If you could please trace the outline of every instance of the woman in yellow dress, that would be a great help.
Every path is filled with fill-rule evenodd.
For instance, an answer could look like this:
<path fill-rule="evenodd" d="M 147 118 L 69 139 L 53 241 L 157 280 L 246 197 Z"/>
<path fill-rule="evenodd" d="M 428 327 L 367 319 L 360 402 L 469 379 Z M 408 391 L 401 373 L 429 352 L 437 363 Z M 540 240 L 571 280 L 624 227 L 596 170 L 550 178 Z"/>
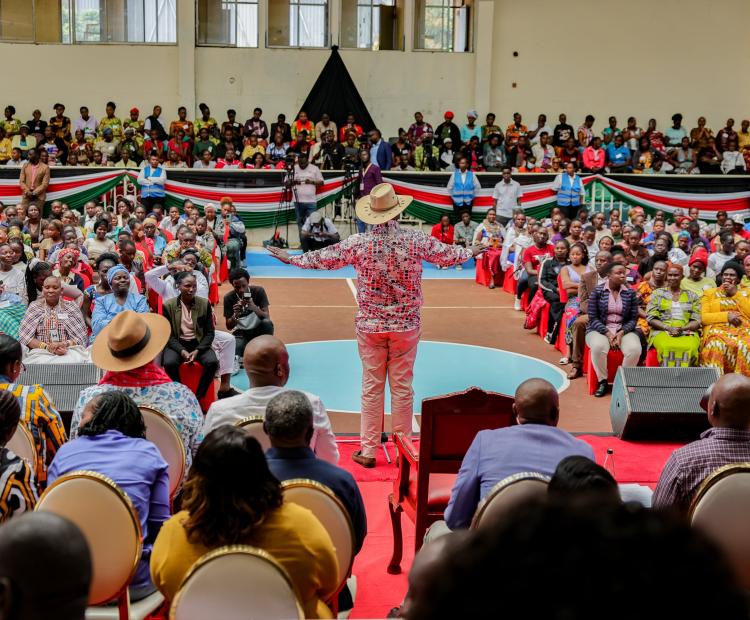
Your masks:
<path fill-rule="evenodd" d="M 736 261 L 728 261 L 722 268 L 720 275 L 722 283 L 720 287 L 705 290 L 701 302 L 701 317 L 704 328 L 701 344 L 700 365 L 717 368 L 723 373 L 734 372 L 750 376 L 750 289 L 738 287 L 744 270 Z"/>

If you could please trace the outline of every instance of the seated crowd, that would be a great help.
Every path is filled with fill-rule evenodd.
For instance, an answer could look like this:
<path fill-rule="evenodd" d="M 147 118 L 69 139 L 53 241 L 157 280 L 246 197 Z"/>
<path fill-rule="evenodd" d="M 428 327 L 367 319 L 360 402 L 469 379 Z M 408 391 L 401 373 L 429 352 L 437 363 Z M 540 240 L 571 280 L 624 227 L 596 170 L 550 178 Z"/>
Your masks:
<path fill-rule="evenodd" d="M 84 393 L 67 442 L 63 429 L 42 454 L 46 483 L 35 477 L 34 468 L 5 447 L 20 422 L 40 436 L 61 423 L 42 386 L 20 389 L 21 345 L 9 336 L 0 334 L 0 374 L 6 383 L 0 394 L 0 522 L 0 550 L 0 597 L 12 612 L 3 616 L 12 620 L 53 616 L 62 620 L 83 620 L 91 571 L 88 547 L 77 528 L 61 517 L 43 512 L 29 514 L 45 486 L 76 470 L 94 471 L 109 478 L 132 500 L 143 531 L 143 552 L 128 589 L 132 602 L 158 591 L 165 597 L 164 614 L 192 566 L 211 549 L 246 543 L 269 553 L 286 571 L 306 618 L 334 617 L 332 609 L 351 610 L 352 598 L 348 588 L 336 595 L 338 562 L 331 536 L 312 511 L 284 499 L 281 482 L 305 477 L 330 487 L 352 520 L 354 553 L 360 552 L 368 530 L 362 495 L 352 475 L 336 465 L 337 450 L 323 406 L 315 395 L 283 388 L 290 370 L 285 345 L 270 335 L 252 340 L 245 354 L 252 387 L 247 393 L 213 406 L 192 449 L 186 481 L 174 504 L 170 499 L 167 463 L 146 436 L 141 406 L 164 405 L 157 391 L 173 382 L 151 359 L 171 339 L 169 322 L 159 315 L 124 312 L 99 337 L 105 345 L 95 348 L 95 362 L 108 370 L 103 385 L 125 387 Z M 746 618 L 748 611 L 739 576 L 715 541 L 685 520 L 701 483 L 717 469 L 750 460 L 750 378 L 728 373 L 714 385 L 706 404 L 711 429 L 695 441 L 675 451 L 666 464 L 654 492 L 637 485 L 618 485 L 611 471 L 594 463 L 592 446 L 557 427 L 561 411 L 555 387 L 541 379 L 528 379 L 516 389 L 513 410 L 517 425 L 478 432 L 463 460 L 443 520 L 432 524 L 412 567 L 406 599 L 388 615 L 409 619 L 496 614 L 551 618 L 594 617 L 615 598 L 614 618 L 660 618 L 678 612 L 688 617 Z M 514 511 L 496 513 L 486 525 L 471 526 L 473 514 L 496 484 L 527 472 L 548 477 L 547 496 L 520 503 Z M 697 579 L 712 585 L 688 609 L 666 590 Z M 271 446 L 264 455 L 257 441 L 232 422 L 259 413 Z M 529 574 L 545 576 L 555 597 L 529 597 L 528 577 L 519 577 L 520 566 Z M 56 570 L 55 588 L 28 565 L 31 555 Z M 642 601 L 616 598 L 628 589 L 636 589 L 650 601 L 643 610 Z M 173 392 L 172 399 L 187 402 L 191 394 Z M 129 385 L 138 381 L 151 384 L 151 390 Z M 137 339 L 147 326 L 152 338 Z M 502 609 L 497 605 L 497 590 L 503 593 Z"/>
<path fill-rule="evenodd" d="M 495 288 L 497 280 L 503 282 L 504 288 L 515 292 L 515 309 L 526 311 L 526 326 L 533 329 L 546 314 L 545 340 L 566 353 L 559 363 L 571 365 L 570 380 L 582 376 L 585 350 L 588 346 L 598 383 L 595 396 L 606 395 L 608 352 L 621 350 L 625 367 L 642 363 L 652 348 L 659 366 L 707 366 L 750 376 L 750 230 L 739 215 L 730 219 L 726 211 L 717 211 L 715 223 L 703 221 L 697 208 L 675 210 L 671 218 L 658 210 L 649 218 L 642 207 L 631 207 L 624 221 L 619 209 L 591 213 L 583 206 L 574 206 L 574 217 L 567 217 L 568 205 L 553 207 L 549 218 L 528 217 L 520 206 L 520 192 L 514 190 L 509 168 L 496 188 L 495 206 L 489 209 L 482 224 L 472 221 L 470 211 L 464 208 L 454 226 L 448 213 L 432 228 L 432 235 L 446 243 L 483 246 L 487 249 L 477 261 L 477 269 L 488 273 L 488 288 Z M 498 194 L 498 188 L 509 187 L 509 200 Z"/>
<path fill-rule="evenodd" d="M 313 120 L 302 110 L 290 124 L 282 113 L 269 125 L 258 107 L 244 123 L 237 120 L 237 110 L 228 109 L 224 121 L 216 121 L 206 103 L 200 103 L 200 117 L 190 121 L 186 107 L 180 106 L 173 120 L 164 119 L 159 104 L 143 119 L 139 108 L 131 108 L 126 117 L 118 118 L 116 103 L 109 101 L 99 120 L 83 105 L 74 121 L 65 114 L 65 106 L 58 102 L 54 107 L 55 115 L 45 122 L 40 110 L 34 110 L 31 121 L 21 122 L 13 105 L 6 106 L 0 125 L 0 165 L 21 167 L 32 149 L 37 151 L 42 162 L 49 165 L 84 166 L 144 167 L 152 151 L 166 168 L 229 169 L 260 169 L 283 168 L 288 155 L 307 155 L 312 164 L 323 169 L 343 169 L 345 165 L 364 167 L 359 151 L 370 150 L 370 161 L 382 170 L 454 171 L 461 157 L 466 157 L 470 170 L 500 171 L 505 165 L 517 172 L 561 172 L 569 161 L 578 171 L 656 174 L 743 174 L 750 163 L 750 120 L 742 120 L 739 131 L 734 129 L 735 121 L 731 118 L 715 133 L 701 116 L 689 131 L 679 113 L 672 115 L 670 127 L 662 131 L 653 117 L 643 129 L 632 116 L 622 128 L 613 115 L 602 130 L 595 129 L 595 118 L 588 114 L 576 129 L 562 112 L 553 128 L 544 113 L 527 126 L 518 112 L 504 129 L 496 121 L 496 115 L 488 112 L 482 125 L 475 109 L 467 112 L 465 123 L 455 124 L 453 111 L 445 111 L 442 122 L 433 127 L 420 112 L 414 112 L 414 122 L 398 131 L 398 135 L 385 140 L 378 128 L 365 131 L 352 113 L 340 128 L 326 113 Z"/>

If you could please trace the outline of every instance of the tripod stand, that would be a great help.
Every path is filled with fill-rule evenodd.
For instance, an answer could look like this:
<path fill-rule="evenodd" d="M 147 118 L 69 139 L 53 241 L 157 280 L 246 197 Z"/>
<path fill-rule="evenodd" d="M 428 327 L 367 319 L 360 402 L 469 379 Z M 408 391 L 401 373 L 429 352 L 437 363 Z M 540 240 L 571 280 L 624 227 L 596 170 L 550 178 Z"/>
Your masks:
<path fill-rule="evenodd" d="M 296 192 L 294 174 L 294 163 L 287 162 L 285 167 L 281 190 L 278 203 L 274 214 L 273 225 L 274 229 L 271 240 L 267 243 L 281 247 L 289 247 L 289 209 L 294 210 L 294 203 L 296 200 Z M 286 236 L 283 240 L 279 239 L 278 231 L 280 220 L 283 216 L 285 220 Z"/>
<path fill-rule="evenodd" d="M 342 192 L 339 199 L 340 203 L 340 211 L 342 221 L 348 224 L 350 236 L 358 231 L 356 221 L 354 191 L 356 179 L 353 173 L 355 169 L 350 165 L 345 163 L 344 172 L 344 178 L 342 186 Z"/>

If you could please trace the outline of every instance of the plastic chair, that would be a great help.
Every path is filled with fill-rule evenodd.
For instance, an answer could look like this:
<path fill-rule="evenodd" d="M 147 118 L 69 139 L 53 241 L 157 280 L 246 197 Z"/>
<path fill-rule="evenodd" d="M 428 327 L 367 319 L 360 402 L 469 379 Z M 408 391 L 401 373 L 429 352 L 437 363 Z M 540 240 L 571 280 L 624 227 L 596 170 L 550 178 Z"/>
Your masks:
<path fill-rule="evenodd" d="M 141 620 L 161 605 L 164 599 L 160 593 L 155 593 L 131 605 L 129 600 L 128 587 L 140 560 L 142 549 L 142 534 L 138 515 L 129 497 L 110 479 L 96 472 L 78 471 L 61 477 L 48 487 L 39 499 L 35 510 L 52 512 L 68 519 L 78 526 L 88 543 L 92 559 L 93 573 L 89 596 L 89 605 L 96 606 L 115 601 L 118 606 L 104 607 L 90 607 L 86 613 L 87 620 L 96 619 Z"/>
<path fill-rule="evenodd" d="M 516 420 L 512 410 L 514 398 L 503 394 L 483 391 L 475 386 L 464 391 L 423 399 L 419 450 L 415 447 L 410 438 L 400 433 L 392 435 L 397 451 L 398 474 L 388 501 L 389 510 L 393 532 L 393 554 L 387 569 L 390 574 L 401 573 L 400 565 L 403 549 L 403 537 L 401 523 L 402 511 L 415 525 L 415 552 L 421 547 L 425 532 L 432 523 L 443 518 L 455 480 L 455 476 L 470 445 L 480 430 L 500 428 L 514 425 Z"/>
<path fill-rule="evenodd" d="M 170 498 L 173 498 L 181 486 L 185 475 L 186 465 L 186 454 L 182 438 L 171 418 L 159 410 L 149 406 L 139 406 L 146 426 L 146 438 L 157 446 L 169 468 Z"/>
<path fill-rule="evenodd" d="M 566 330 L 564 320 L 561 319 L 561 323 L 560 327 L 558 331 L 558 337 L 555 344 L 556 349 L 563 355 L 567 357 L 568 353 L 568 347 L 566 341 Z"/>
<path fill-rule="evenodd" d="M 249 435 L 257 440 L 261 447 L 264 453 L 272 446 L 269 438 L 265 431 L 263 426 L 264 420 L 264 416 L 249 416 L 234 423 L 234 426 L 239 427 Z"/>
<path fill-rule="evenodd" d="M 525 472 L 512 475 L 498 482 L 482 500 L 479 505 L 472 520 L 471 529 L 494 526 L 501 519 L 508 516 L 523 503 L 532 499 L 544 499 L 547 495 L 547 487 L 550 480 L 548 476 L 534 472 Z"/>
<path fill-rule="evenodd" d="M 655 348 L 649 348 L 645 360 L 645 364 L 644 362 L 645 367 L 659 367 L 660 365 L 657 352 Z"/>
<path fill-rule="evenodd" d="M 316 481 L 305 479 L 291 479 L 281 483 L 285 500 L 309 509 L 321 523 L 330 536 L 336 551 L 339 568 L 339 578 L 337 588 L 331 595 L 333 604 L 337 601 L 337 595 L 343 588 L 351 573 L 355 552 L 356 541 L 353 527 L 349 514 L 341 501 L 330 488 Z"/>
<path fill-rule="evenodd" d="M 170 609 L 169 620 L 205 620 L 210 617 L 219 620 L 245 620 L 249 618 L 261 618 L 265 620 L 289 620 L 293 618 L 302 619 L 304 615 L 288 573 L 271 555 L 260 549 L 242 545 L 220 547 L 201 557 L 191 568 L 183 581 Z"/>
<path fill-rule="evenodd" d="M 179 368 L 180 380 L 183 384 L 195 393 L 198 386 L 203 368 L 201 364 L 197 362 L 191 363 L 182 363 Z M 208 411 L 209 407 L 216 401 L 216 382 L 214 380 L 207 391 L 205 396 L 199 399 L 199 403 L 204 414 Z"/>
<path fill-rule="evenodd" d="M 19 422 L 15 432 L 5 446 L 15 454 L 26 461 L 32 471 L 36 471 L 37 454 L 34 439 L 31 433 L 23 423 Z"/>
<path fill-rule="evenodd" d="M 537 326 L 537 334 L 542 338 L 546 337 L 549 327 L 549 302 L 541 309 L 540 317 Z"/>
<path fill-rule="evenodd" d="M 618 368 L 622 365 L 624 358 L 622 351 L 616 350 L 609 350 L 607 358 L 608 383 L 613 384 Z M 588 384 L 589 395 L 593 395 L 597 389 L 598 379 L 591 360 L 590 350 L 587 347 L 584 353 L 584 358 Z"/>
<path fill-rule="evenodd" d="M 738 579 L 740 585 L 745 591 L 750 590 L 750 530 L 747 526 L 747 515 L 750 510 L 750 462 L 727 465 L 718 469 L 706 478 L 694 496 L 689 512 L 689 518 L 692 526 L 700 529 L 716 543 L 724 552 Z"/>

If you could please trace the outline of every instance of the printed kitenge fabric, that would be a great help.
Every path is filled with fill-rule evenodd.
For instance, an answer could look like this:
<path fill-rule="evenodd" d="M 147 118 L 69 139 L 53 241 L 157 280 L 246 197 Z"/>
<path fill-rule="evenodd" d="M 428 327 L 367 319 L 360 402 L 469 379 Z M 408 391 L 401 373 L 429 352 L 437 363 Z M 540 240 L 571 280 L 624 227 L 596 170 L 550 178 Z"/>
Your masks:
<path fill-rule="evenodd" d="M 750 305 L 750 291 L 741 288 L 733 297 L 728 297 L 721 287 L 705 291 L 702 301 L 702 313 L 704 325 L 700 354 L 700 365 L 718 368 L 722 373 L 730 373 L 734 372 L 750 376 L 750 313 L 746 312 Z M 726 321 L 706 324 L 706 315 L 725 314 L 729 312 L 738 312 L 742 318 L 742 325 L 735 326 Z"/>
<path fill-rule="evenodd" d="M 38 385 L 27 386 L 15 383 L 0 382 L 0 390 L 10 391 L 19 401 L 21 409 L 21 421 L 31 433 L 34 439 L 37 461 L 35 471 L 36 481 L 40 488 L 45 488 L 47 477 L 47 468 L 58 449 L 66 442 L 66 435 L 63 423 L 59 414 L 42 387 Z"/>
<path fill-rule="evenodd" d="M 672 292 L 666 288 L 660 288 L 653 291 L 646 312 L 648 322 L 655 319 L 661 321 L 670 327 L 683 327 L 692 321 L 701 321 L 699 297 L 690 291 L 681 290 L 677 300 L 673 299 Z M 697 362 L 700 343 L 700 338 L 697 332 L 680 336 L 672 336 L 665 331 L 651 329 L 649 336 L 649 345 L 656 349 L 659 362 L 663 366 L 689 366 Z"/>
<path fill-rule="evenodd" d="M 38 498 L 36 490 L 32 471 L 25 461 L 6 448 L 0 448 L 0 524 L 13 516 L 32 510 Z"/>

